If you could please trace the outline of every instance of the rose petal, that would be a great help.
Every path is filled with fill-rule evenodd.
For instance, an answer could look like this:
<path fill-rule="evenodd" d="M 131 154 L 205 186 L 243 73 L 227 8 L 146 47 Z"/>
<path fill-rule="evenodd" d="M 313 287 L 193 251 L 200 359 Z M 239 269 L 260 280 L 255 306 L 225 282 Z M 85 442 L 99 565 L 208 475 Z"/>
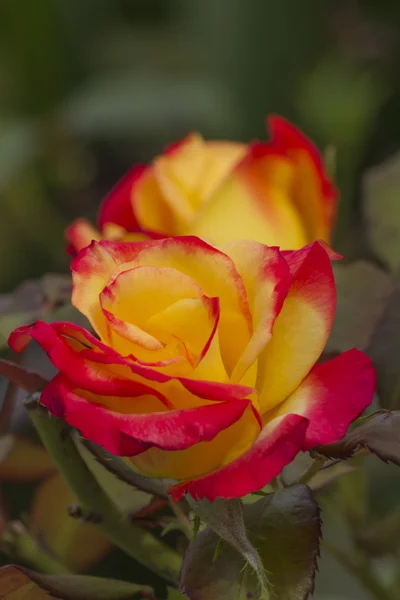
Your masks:
<path fill-rule="evenodd" d="M 104 294 L 101 299 L 102 301 L 102 310 L 108 325 L 108 341 L 113 348 L 118 351 L 124 356 L 131 354 L 137 355 L 139 349 L 145 349 L 150 351 L 163 350 L 163 345 L 154 337 L 136 325 L 125 321 L 121 319 L 105 308 L 105 301 L 106 297 Z"/>
<path fill-rule="evenodd" d="M 19 328 L 12 333 L 9 339 L 9 345 L 15 352 L 22 352 L 32 338 L 48 353 L 50 359 L 57 368 L 68 376 L 72 376 L 73 380 L 77 386 L 94 393 L 105 394 L 115 394 L 119 396 L 135 396 L 151 392 L 152 388 L 134 379 L 129 369 L 124 372 L 107 368 L 107 363 L 95 362 L 100 359 L 101 351 L 108 351 L 110 362 L 114 357 L 115 363 L 108 364 L 125 365 L 127 361 L 122 360 L 118 363 L 119 356 L 103 345 L 81 327 L 68 323 L 55 323 L 49 324 L 39 321 L 32 325 Z M 95 347 L 100 351 L 97 356 L 94 351 L 93 360 L 86 360 L 81 350 Z"/>
<path fill-rule="evenodd" d="M 196 477 L 212 471 L 228 460 L 232 460 L 247 451 L 259 434 L 261 427 L 255 411 L 254 412 L 250 404 L 239 419 L 229 427 L 220 431 L 216 437 L 209 442 L 202 441 L 184 450 L 174 451 L 167 451 L 154 447 L 132 458 L 131 461 L 136 469 L 145 475 L 152 477 L 165 477 L 175 479 L 184 479 Z"/>
<path fill-rule="evenodd" d="M 71 263 L 73 285 L 72 298 L 72 304 L 82 313 L 86 316 L 95 330 L 100 336 L 106 338 L 107 330 L 105 319 L 100 307 L 99 296 L 102 291 L 110 282 L 111 275 L 118 266 L 133 260 L 144 247 L 158 242 L 157 241 L 127 242 L 112 242 L 104 241 L 98 242 L 93 242 L 76 256 Z"/>
<path fill-rule="evenodd" d="M 207 175 L 205 171 L 206 145 L 200 134 L 190 134 L 180 143 L 175 145 L 165 154 L 158 157 L 153 164 L 153 172 L 165 202 L 173 214 L 177 223 L 177 233 L 183 233 L 185 229 L 202 203 L 202 199 L 197 191 L 198 185 Z"/>
<path fill-rule="evenodd" d="M 132 403 L 129 413 L 116 412 L 92 401 L 84 396 L 85 392 L 74 389 L 72 383 L 62 375 L 57 375 L 46 387 L 41 396 L 41 402 L 59 416 L 62 409 L 62 416 L 70 425 L 79 429 L 84 437 L 100 445 L 114 455 L 133 456 L 152 446 L 167 450 L 182 450 L 202 441 L 210 441 L 220 432 L 236 422 L 251 403 L 250 400 L 238 400 L 222 403 L 217 403 L 190 409 L 161 412 L 150 412 L 150 414 L 136 414 L 130 411 L 136 404 Z M 141 403 L 141 408 L 146 407 L 147 401 Z"/>
<path fill-rule="evenodd" d="M 65 237 L 68 243 L 67 246 L 67 251 L 71 256 L 75 256 L 79 251 L 89 245 L 94 240 L 101 240 L 101 233 L 88 221 L 85 219 L 81 218 L 75 220 L 65 231 Z"/>
<path fill-rule="evenodd" d="M 100 303 L 106 319 L 110 325 L 106 342 L 114 349 L 123 355 L 134 354 L 140 356 L 140 347 L 150 350 L 161 350 L 163 346 L 156 336 L 149 331 L 148 322 L 180 300 L 188 298 L 200 298 L 203 294 L 202 290 L 199 285 L 188 276 L 172 268 L 166 267 L 139 266 L 122 271 L 100 294 Z M 151 360 L 148 353 L 144 355 L 144 360 Z M 196 324 L 192 323 L 192 328 L 196 329 Z"/>
<path fill-rule="evenodd" d="M 98 217 L 98 225 L 101 230 L 108 223 L 119 225 L 129 232 L 137 231 L 139 227 L 133 211 L 131 198 L 132 194 L 132 188 L 143 173 L 146 167 L 141 165 L 135 165 L 117 183 L 101 204 Z"/>
<path fill-rule="evenodd" d="M 54 365 L 74 382 L 76 386 L 96 394 L 106 394 L 129 397 L 150 393 L 159 394 L 159 398 L 168 406 L 176 406 L 175 399 L 180 400 L 184 406 L 193 404 L 194 398 L 187 397 L 186 390 L 199 399 L 218 401 L 248 398 L 256 393 L 254 389 L 248 386 L 191 379 L 184 377 L 174 377 L 137 363 L 133 360 L 121 356 L 103 344 L 87 331 L 76 325 L 61 322 L 49 324 L 39 321 L 32 325 L 19 328 L 9 337 L 9 344 L 16 352 L 21 352 L 33 337 L 48 354 Z"/>
<path fill-rule="evenodd" d="M 206 203 L 210 197 L 232 170 L 246 154 L 247 150 L 247 145 L 235 142 L 217 141 L 207 141 L 206 146 L 206 163 L 204 175 L 198 182 L 200 195 Z"/>
<path fill-rule="evenodd" d="M 330 236 L 336 205 L 337 192 L 333 184 L 328 178 L 319 152 L 315 145 L 299 130 L 286 120 L 276 115 L 271 115 L 267 120 L 267 125 L 271 135 L 270 146 L 291 159 L 295 165 L 295 177 L 293 182 L 291 195 L 292 201 L 302 216 L 309 240 L 314 240 L 320 238 L 328 240 Z"/>
<path fill-rule="evenodd" d="M 331 261 L 343 260 L 343 256 L 341 255 L 328 245 L 325 241 L 321 240 L 316 240 L 311 243 L 305 246 L 299 250 L 285 250 L 281 251 L 281 253 L 288 265 L 292 275 L 295 275 L 312 247 L 316 242 L 325 250 L 329 257 Z"/>
<path fill-rule="evenodd" d="M 274 419 L 264 428 L 252 446 L 238 458 L 213 472 L 197 479 L 176 484 L 170 490 L 173 500 L 177 501 L 186 493 L 190 493 L 194 499 L 203 498 L 213 501 L 218 497 L 227 498 L 241 497 L 262 488 L 281 472 L 284 466 L 291 462 L 301 449 L 308 424 L 308 420 L 300 416 L 291 414 Z"/>
<path fill-rule="evenodd" d="M 189 277 L 199 285 L 207 296 L 219 298 L 221 312 L 219 329 L 220 333 L 221 354 L 228 373 L 232 371 L 238 359 L 246 347 L 252 331 L 251 315 L 249 309 L 246 291 L 242 279 L 237 272 L 233 261 L 225 254 L 196 237 L 188 236 L 165 239 L 144 248 L 130 264 L 130 266 L 152 266 L 172 268 Z M 231 335 L 234 330 L 235 336 Z"/>
<path fill-rule="evenodd" d="M 336 304 L 336 289 L 330 259 L 326 251 L 319 243 L 315 243 L 299 251 L 300 260 L 293 274 L 292 284 L 281 311 L 275 321 L 271 340 L 259 357 L 258 379 L 256 387 L 260 392 L 260 410 L 262 414 L 272 409 L 290 395 L 300 383 L 315 363 L 324 349 L 332 326 Z"/>
<path fill-rule="evenodd" d="M 267 144 L 255 144 L 249 147 L 246 156 L 224 180 L 197 215 L 190 232 L 201 237 L 211 239 L 220 244 L 238 239 L 251 239 L 266 244 L 283 248 L 299 248 L 305 245 L 309 240 L 304 229 L 301 215 L 293 204 L 292 197 L 293 165 L 286 157 L 270 148 Z"/>
<path fill-rule="evenodd" d="M 372 402 L 376 384 L 376 377 L 371 359 L 366 355 L 356 349 L 352 349 L 330 360 L 316 365 L 293 394 L 280 406 L 276 414 L 279 416 L 291 413 L 302 415 L 308 419 L 310 424 L 307 431 L 303 449 L 307 450 L 320 444 L 330 444 L 342 438 L 346 433 L 349 426 Z"/>
<path fill-rule="evenodd" d="M 167 148 L 162 155 L 156 159 L 143 177 L 134 188 L 134 207 L 138 220 L 144 229 L 148 229 L 169 235 L 186 234 L 190 223 L 198 210 L 208 199 L 211 194 L 243 155 L 246 147 L 244 145 L 231 142 L 205 142 L 199 134 L 190 134 Z"/>
<path fill-rule="evenodd" d="M 257 242 L 246 240 L 229 242 L 221 246 L 222 250 L 231 257 L 245 284 L 253 321 L 253 335 L 247 347 L 235 367 L 230 380 L 239 383 L 247 370 L 256 360 L 263 349 L 270 340 L 275 320 L 281 309 L 292 280 L 287 263 L 281 255 L 278 248 L 266 246 Z"/>

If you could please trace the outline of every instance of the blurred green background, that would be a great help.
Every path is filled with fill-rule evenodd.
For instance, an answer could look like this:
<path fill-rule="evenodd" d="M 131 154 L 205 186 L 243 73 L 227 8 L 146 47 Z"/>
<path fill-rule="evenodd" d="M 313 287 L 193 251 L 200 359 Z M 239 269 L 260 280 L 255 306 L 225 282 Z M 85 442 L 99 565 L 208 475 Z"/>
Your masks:
<path fill-rule="evenodd" d="M 336 156 L 336 176 L 343 197 L 335 245 L 347 249 L 350 228 L 357 216 L 360 175 L 367 166 L 381 161 L 398 147 L 400 136 L 400 42 L 399 38 L 400 10 L 399 0 L 324 0 L 43 0 L 0 0 L 0 291 L 9 291 L 25 278 L 37 276 L 46 271 L 67 271 L 68 263 L 62 243 L 64 227 L 76 216 L 94 217 L 101 198 L 132 163 L 150 159 L 168 143 L 196 129 L 207 137 L 246 140 L 265 137 L 264 116 L 275 111 L 298 124 L 332 155 L 332 147 Z"/>

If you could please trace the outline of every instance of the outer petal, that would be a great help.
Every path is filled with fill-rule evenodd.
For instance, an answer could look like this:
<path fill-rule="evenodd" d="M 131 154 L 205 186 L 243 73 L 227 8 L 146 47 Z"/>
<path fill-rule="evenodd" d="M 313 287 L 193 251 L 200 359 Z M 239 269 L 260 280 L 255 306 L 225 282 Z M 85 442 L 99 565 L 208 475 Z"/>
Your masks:
<path fill-rule="evenodd" d="M 331 232 L 336 205 L 337 193 L 332 183 L 327 177 L 321 157 L 316 147 L 305 135 L 286 120 L 273 114 L 268 119 L 268 125 L 271 135 L 271 147 L 290 158 L 295 163 L 295 177 L 293 183 L 291 196 L 294 203 L 304 220 L 304 224 L 307 230 L 307 236 L 310 241 L 320 238 L 328 240 Z"/>
<path fill-rule="evenodd" d="M 172 377 L 123 357 L 97 340 L 94 336 L 79 326 L 62 322 L 49 324 L 39 321 L 32 325 L 21 327 L 14 331 L 9 338 L 9 345 L 15 352 L 21 352 L 33 337 L 47 353 L 54 365 L 74 383 L 75 387 L 84 389 L 95 394 L 108 394 L 112 396 L 135 397 L 145 394 L 155 394 L 167 407 L 176 406 L 176 402 L 183 406 L 192 406 L 195 400 L 197 406 L 206 400 L 219 401 L 248 398 L 256 393 L 253 388 L 246 386 L 191 379 L 183 377 Z M 192 393 L 197 398 L 191 398 L 185 391 Z"/>
<path fill-rule="evenodd" d="M 336 304 L 336 289 L 330 259 L 327 252 L 319 243 L 315 243 L 299 251 L 297 260 L 293 258 L 295 266 L 292 265 L 293 281 L 281 311 L 275 322 L 271 340 L 259 358 L 257 389 L 260 390 L 260 412 L 264 413 L 272 409 L 290 395 L 300 383 L 318 359 L 325 346 L 332 327 Z"/>
<path fill-rule="evenodd" d="M 197 477 L 209 473 L 225 463 L 244 453 L 254 442 L 261 430 L 261 425 L 259 421 L 259 415 L 249 405 L 240 418 L 231 426 L 219 432 L 217 436 L 211 441 L 202 441 L 184 450 L 174 451 L 167 451 L 154 447 L 132 458 L 131 461 L 136 469 L 145 475 L 153 477 L 163 477 L 180 480 Z"/>
<path fill-rule="evenodd" d="M 148 414 L 140 414 L 116 412 L 94 402 L 92 397 L 85 397 L 85 392 L 74 389 L 72 383 L 62 375 L 57 375 L 46 387 L 42 394 L 41 401 L 50 411 L 63 418 L 72 426 L 80 430 L 84 437 L 99 444 L 114 455 L 133 456 L 153 446 L 166 450 L 182 450 L 202 441 L 210 441 L 220 432 L 236 422 L 251 403 L 249 400 L 237 400 L 225 403 L 217 403 L 192 409 L 155 412 Z M 146 407 L 147 397 L 141 406 Z"/>
<path fill-rule="evenodd" d="M 303 225 L 302 217 L 293 203 L 291 196 L 294 173 L 292 162 L 280 153 L 276 152 L 266 144 L 255 144 L 249 148 L 247 155 L 227 177 L 196 216 L 190 232 L 201 237 L 220 243 L 244 238 L 252 239 L 265 244 L 287 248 L 300 248 L 309 241 Z"/>
<path fill-rule="evenodd" d="M 249 493 L 259 490 L 281 472 L 284 466 L 291 462 L 301 449 L 308 424 L 308 420 L 303 417 L 291 414 L 281 418 L 276 418 L 265 427 L 249 450 L 232 462 L 209 474 L 194 480 L 179 483 L 170 489 L 171 496 L 176 502 L 186 493 L 190 493 L 194 499 L 203 498 L 213 501 L 218 497 L 229 498 L 241 497 Z"/>
<path fill-rule="evenodd" d="M 274 322 L 281 309 L 292 280 L 287 262 L 282 257 L 278 248 L 266 246 L 257 242 L 245 240 L 227 243 L 221 246 L 222 250 L 231 257 L 245 284 L 253 321 L 253 334 L 249 343 L 234 369 L 230 380 L 240 382 L 246 371 L 257 359 L 259 355 L 271 338 Z"/>
<path fill-rule="evenodd" d="M 316 365 L 294 393 L 282 404 L 274 415 L 279 416 L 294 413 L 305 416 L 309 422 L 303 449 L 307 450 L 321 444 L 330 444 L 342 438 L 353 420 L 357 418 L 372 402 L 375 390 L 376 378 L 371 359 L 366 355 L 356 349 L 352 349 L 331 360 Z"/>
<path fill-rule="evenodd" d="M 119 355 L 102 345 L 92 336 L 81 327 L 67 323 L 57 323 L 49 324 L 39 321 L 32 325 L 20 327 L 12 333 L 9 339 L 9 345 L 15 352 L 22 352 L 32 338 L 46 351 L 54 366 L 74 381 L 75 385 L 96 394 L 113 394 L 117 396 L 135 397 L 144 394 L 155 393 L 149 385 L 144 384 L 133 378 L 130 369 L 118 370 L 118 364 L 128 365 L 128 361 L 122 360 L 118 363 Z M 98 352 L 92 352 L 92 361 L 83 354 L 85 348 L 89 349 L 96 348 Z M 108 364 L 100 361 L 108 350 Z"/>
<path fill-rule="evenodd" d="M 74 256 L 82 249 L 89 245 L 94 240 L 101 240 L 101 233 L 88 221 L 82 218 L 74 221 L 65 231 L 65 236 L 68 243 L 67 246 L 67 251 L 70 255 Z"/>
<path fill-rule="evenodd" d="M 312 248 L 315 242 L 315 241 L 303 247 L 301 250 L 296 250 L 294 251 L 290 250 L 282 251 L 281 253 L 288 265 L 291 273 L 295 275 L 308 253 Z M 321 247 L 326 251 L 331 261 L 343 260 L 343 256 L 337 252 L 323 240 L 316 240 Z"/>
<path fill-rule="evenodd" d="M 107 329 L 104 316 L 101 310 L 99 299 L 99 294 L 110 281 L 111 275 L 118 266 L 133 260 L 145 246 L 158 243 L 157 241 L 127 242 L 116 242 L 102 241 L 100 242 L 93 242 L 79 253 L 71 263 L 72 277 L 73 281 L 72 304 L 88 318 L 96 332 L 102 337 L 106 337 Z"/>
<path fill-rule="evenodd" d="M 127 231 L 137 231 L 139 227 L 133 211 L 131 199 L 133 187 L 143 173 L 146 167 L 141 165 L 136 165 L 127 172 L 119 181 L 103 201 L 100 207 L 98 218 L 99 229 L 103 229 L 107 223 L 112 223 L 120 226 Z"/>

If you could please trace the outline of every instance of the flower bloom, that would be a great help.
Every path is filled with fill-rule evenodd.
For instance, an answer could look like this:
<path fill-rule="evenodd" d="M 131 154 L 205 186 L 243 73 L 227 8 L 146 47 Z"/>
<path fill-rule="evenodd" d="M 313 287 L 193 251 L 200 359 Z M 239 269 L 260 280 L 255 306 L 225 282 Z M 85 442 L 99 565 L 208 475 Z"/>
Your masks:
<path fill-rule="evenodd" d="M 105 199 L 100 209 L 97 231 L 87 220 L 78 219 L 66 231 L 70 253 L 74 254 L 94 240 L 104 239 L 129 241 L 147 238 L 187 235 L 196 235 L 217 244 L 238 239 L 248 238 L 270 245 L 277 245 L 284 249 L 297 249 L 317 239 L 329 240 L 335 211 L 336 191 L 326 175 L 317 149 L 300 131 L 280 117 L 272 116 L 268 120 L 271 137 L 270 142 L 245 145 L 232 142 L 206 142 L 196 133 L 171 146 L 148 166 L 133 167 Z"/>
<path fill-rule="evenodd" d="M 194 498 L 239 497 L 263 487 L 300 451 L 341 439 L 350 424 L 372 401 L 376 378 L 369 358 L 354 348 L 329 361 L 317 363 L 329 336 L 335 312 L 336 294 L 330 259 L 334 253 L 317 242 L 296 251 L 284 251 L 253 241 L 229 242 L 218 249 L 191 235 L 131 243 L 103 241 L 91 243 L 72 260 L 73 284 L 73 304 L 88 318 L 98 338 L 77 325 L 65 322 L 47 324 L 41 321 L 17 329 L 10 337 L 10 347 L 20 353 L 32 337 L 43 347 L 59 372 L 42 393 L 41 401 L 50 411 L 81 431 L 82 435 L 114 454 L 128 457 L 135 469 L 145 475 L 179 480 L 171 491 L 176 500 L 188 491 Z"/>

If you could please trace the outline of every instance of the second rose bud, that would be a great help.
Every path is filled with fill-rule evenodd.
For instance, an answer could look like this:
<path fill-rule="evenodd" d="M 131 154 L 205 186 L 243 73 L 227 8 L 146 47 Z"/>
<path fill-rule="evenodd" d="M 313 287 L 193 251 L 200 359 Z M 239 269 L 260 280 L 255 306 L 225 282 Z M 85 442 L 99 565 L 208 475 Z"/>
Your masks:
<path fill-rule="evenodd" d="M 299 130 L 277 115 L 267 119 L 271 139 L 267 142 L 255 142 L 247 145 L 233 142 L 205 141 L 199 134 L 192 134 L 170 146 L 148 166 L 134 166 L 120 181 L 105 199 L 100 208 L 97 229 L 86 219 L 77 219 L 66 231 L 70 254 L 74 254 L 94 240 L 106 239 L 127 241 L 181 235 L 196 235 L 217 244 L 238 239 L 250 239 L 269 245 L 277 245 L 284 249 L 297 249 L 317 239 L 330 240 L 336 206 L 336 191 L 326 174 L 318 150 Z"/>

